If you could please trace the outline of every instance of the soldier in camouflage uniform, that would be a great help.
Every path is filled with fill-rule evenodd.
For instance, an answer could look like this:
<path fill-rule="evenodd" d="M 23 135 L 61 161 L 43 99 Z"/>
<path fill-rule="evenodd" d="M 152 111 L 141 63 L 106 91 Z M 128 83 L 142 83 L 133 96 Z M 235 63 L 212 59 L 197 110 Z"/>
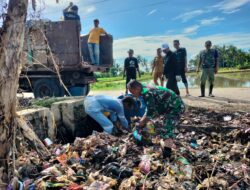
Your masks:
<path fill-rule="evenodd" d="M 214 97 L 214 95 L 212 94 L 214 83 L 214 75 L 217 73 L 218 69 L 217 58 L 218 60 L 218 53 L 215 49 L 211 49 L 212 44 L 211 41 L 206 41 L 205 44 L 206 50 L 204 50 L 200 52 L 198 68 L 197 67 L 197 71 L 198 73 L 202 64 L 202 71 L 200 89 L 201 87 L 201 95 L 198 97 L 205 97 L 205 88 L 207 77 L 208 79 L 210 84 L 209 89 L 209 95 L 210 97 Z"/>
<path fill-rule="evenodd" d="M 181 98 L 174 93 L 173 91 L 163 87 L 154 87 L 144 86 L 140 83 L 134 80 L 129 83 L 128 84 L 128 88 L 131 93 L 137 98 L 141 96 L 143 97 L 145 103 L 147 108 L 146 112 L 142 118 L 140 122 L 140 127 L 145 127 L 145 126 L 150 119 L 152 119 L 156 118 L 160 116 L 164 116 L 165 121 L 164 122 L 164 127 L 161 129 L 156 129 L 161 135 L 161 137 L 165 139 L 174 137 L 173 130 L 176 125 L 178 125 L 180 118 L 181 114 L 185 112 L 185 107 L 183 102 Z"/>

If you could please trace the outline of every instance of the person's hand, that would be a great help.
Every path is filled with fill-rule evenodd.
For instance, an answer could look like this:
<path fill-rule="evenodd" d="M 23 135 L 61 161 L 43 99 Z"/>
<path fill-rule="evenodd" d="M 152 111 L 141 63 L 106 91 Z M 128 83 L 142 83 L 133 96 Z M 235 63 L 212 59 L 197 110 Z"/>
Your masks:
<path fill-rule="evenodd" d="M 187 66 L 186 68 L 185 66 L 185 72 L 189 71 L 188 70 Z"/>
<path fill-rule="evenodd" d="M 218 68 L 216 66 L 215 70 L 215 74 L 219 73 L 218 72 Z"/>

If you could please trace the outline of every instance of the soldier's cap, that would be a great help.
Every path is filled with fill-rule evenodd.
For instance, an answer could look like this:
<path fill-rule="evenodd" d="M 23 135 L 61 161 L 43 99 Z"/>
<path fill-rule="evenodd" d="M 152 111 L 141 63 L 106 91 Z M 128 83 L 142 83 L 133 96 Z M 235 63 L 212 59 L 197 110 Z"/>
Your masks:
<path fill-rule="evenodd" d="M 212 45 L 212 42 L 209 40 L 205 42 L 205 45 Z"/>
<path fill-rule="evenodd" d="M 169 45 L 166 43 L 162 45 L 162 50 L 165 50 L 169 48 Z"/>
<path fill-rule="evenodd" d="M 133 49 L 129 49 L 128 52 L 129 53 L 134 53 L 134 50 Z"/>

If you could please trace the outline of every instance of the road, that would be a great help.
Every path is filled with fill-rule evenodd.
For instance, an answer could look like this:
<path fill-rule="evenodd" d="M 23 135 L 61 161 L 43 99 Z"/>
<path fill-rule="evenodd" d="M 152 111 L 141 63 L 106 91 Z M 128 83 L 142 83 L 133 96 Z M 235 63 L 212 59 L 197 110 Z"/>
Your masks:
<path fill-rule="evenodd" d="M 190 89 L 190 92 L 191 96 L 187 97 L 185 97 L 185 93 L 184 89 L 181 89 L 181 94 L 184 101 L 188 106 L 201 107 L 218 110 L 240 111 L 246 111 L 250 112 L 250 88 L 216 88 L 215 87 L 214 92 L 215 97 L 213 98 L 208 97 L 202 98 L 197 98 L 200 94 L 200 90 L 198 89 Z M 107 95 L 114 96 L 116 97 L 120 95 L 125 92 L 123 92 L 118 90 L 115 90 L 111 91 L 91 91 L 90 95 L 104 94 Z M 208 89 L 207 91 L 206 95 L 208 93 Z"/>

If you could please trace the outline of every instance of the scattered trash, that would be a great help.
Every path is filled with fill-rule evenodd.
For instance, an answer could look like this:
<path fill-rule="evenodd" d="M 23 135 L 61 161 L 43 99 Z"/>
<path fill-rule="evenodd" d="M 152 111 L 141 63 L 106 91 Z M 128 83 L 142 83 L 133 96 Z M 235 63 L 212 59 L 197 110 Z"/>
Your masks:
<path fill-rule="evenodd" d="M 231 121 L 232 120 L 232 116 L 226 115 L 228 116 L 225 116 L 223 117 L 224 121 Z"/>
<path fill-rule="evenodd" d="M 245 190 L 249 189 L 250 179 L 250 149 L 249 145 L 250 139 L 250 135 L 249 114 L 240 112 L 227 122 L 223 122 L 225 115 L 233 115 L 230 113 L 220 113 L 209 110 L 203 110 L 191 108 L 182 116 L 180 126 L 176 128 L 176 138 L 164 140 L 157 134 L 158 130 L 164 125 L 161 117 L 156 119 L 144 129 L 151 133 L 150 140 L 152 145 L 138 146 L 138 141 L 141 142 L 147 141 L 138 129 L 131 134 L 125 134 L 120 137 L 116 137 L 103 133 L 99 133 L 95 132 L 86 138 L 76 138 L 73 144 L 67 144 L 63 145 L 58 142 L 52 142 L 48 139 L 43 141 L 51 152 L 51 156 L 45 159 L 40 158 L 37 152 L 33 151 L 28 142 L 24 142 L 17 138 L 21 143 L 17 145 L 17 149 L 21 151 L 16 156 L 16 167 L 18 171 L 18 183 L 19 189 L 26 189 L 30 190 L 37 189 L 93 190 L 108 190 L 113 189 L 122 190 L 151 189 L 155 190 L 172 189 L 192 190 L 215 189 L 236 189 Z M 130 122 L 133 127 L 137 126 L 138 117 Z"/>

